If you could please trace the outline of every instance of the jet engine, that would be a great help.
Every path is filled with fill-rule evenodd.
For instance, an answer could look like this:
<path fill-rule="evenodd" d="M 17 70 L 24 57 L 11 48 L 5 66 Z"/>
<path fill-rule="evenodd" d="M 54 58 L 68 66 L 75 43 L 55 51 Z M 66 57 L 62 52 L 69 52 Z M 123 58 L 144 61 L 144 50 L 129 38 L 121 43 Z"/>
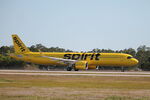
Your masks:
<path fill-rule="evenodd" d="M 88 69 L 88 65 L 87 61 L 79 61 L 75 63 L 75 69 Z"/>

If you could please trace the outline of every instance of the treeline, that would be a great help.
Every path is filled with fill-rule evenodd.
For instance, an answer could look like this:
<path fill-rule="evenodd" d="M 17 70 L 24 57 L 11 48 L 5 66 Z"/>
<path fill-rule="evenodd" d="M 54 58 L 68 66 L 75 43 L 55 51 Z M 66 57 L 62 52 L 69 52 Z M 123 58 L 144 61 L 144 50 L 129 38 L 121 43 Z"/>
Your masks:
<path fill-rule="evenodd" d="M 135 67 L 142 70 L 150 70 L 150 47 L 148 47 L 144 45 L 140 46 L 136 49 L 136 50 L 132 48 L 122 50 L 118 50 L 114 51 L 116 50 L 106 49 L 101 49 L 97 48 L 90 51 L 86 51 L 88 52 L 103 53 L 125 53 L 130 54 L 139 60 L 139 64 Z M 0 68 L 5 68 L 3 69 L 9 68 L 7 69 L 15 68 L 19 68 L 26 65 L 26 63 L 21 61 L 17 61 L 13 59 L 8 56 L 10 54 L 8 53 L 13 53 L 14 51 L 13 46 L 4 46 L 0 47 Z M 73 52 L 72 50 L 56 47 L 52 47 L 48 48 L 44 46 L 41 44 L 35 44 L 37 45 L 33 45 L 30 47 L 28 48 L 33 52 L 41 52 L 39 51 L 46 52 Z M 112 69 L 114 69 L 113 66 Z"/>

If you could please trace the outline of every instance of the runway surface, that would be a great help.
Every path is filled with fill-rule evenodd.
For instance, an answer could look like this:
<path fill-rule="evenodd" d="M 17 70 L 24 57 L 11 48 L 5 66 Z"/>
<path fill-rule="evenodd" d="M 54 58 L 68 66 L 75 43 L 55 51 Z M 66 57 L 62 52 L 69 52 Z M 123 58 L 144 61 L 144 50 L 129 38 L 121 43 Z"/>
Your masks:
<path fill-rule="evenodd" d="M 29 70 L 0 70 L 0 74 L 3 75 L 1 74 L 10 75 L 41 75 L 45 76 L 43 75 L 54 76 L 69 76 L 67 75 L 72 76 L 113 76 L 128 77 L 150 77 L 150 72 L 108 72 L 92 71 L 77 71 L 79 72 L 75 71 L 45 71 Z"/>

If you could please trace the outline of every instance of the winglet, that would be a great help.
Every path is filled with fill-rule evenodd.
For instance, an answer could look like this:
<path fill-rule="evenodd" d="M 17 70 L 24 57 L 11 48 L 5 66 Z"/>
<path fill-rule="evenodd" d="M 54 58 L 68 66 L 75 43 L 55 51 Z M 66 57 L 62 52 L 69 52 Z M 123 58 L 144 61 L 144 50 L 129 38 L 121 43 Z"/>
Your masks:
<path fill-rule="evenodd" d="M 23 53 L 30 52 L 30 51 L 21 40 L 18 36 L 19 35 L 13 34 L 12 36 L 14 47 L 15 53 Z"/>

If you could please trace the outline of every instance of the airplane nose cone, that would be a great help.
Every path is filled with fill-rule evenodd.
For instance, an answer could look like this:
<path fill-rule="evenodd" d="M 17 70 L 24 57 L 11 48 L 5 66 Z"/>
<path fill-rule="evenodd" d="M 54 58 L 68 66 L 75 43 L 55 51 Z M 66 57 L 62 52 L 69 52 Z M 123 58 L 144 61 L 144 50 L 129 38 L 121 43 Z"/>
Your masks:
<path fill-rule="evenodd" d="M 135 65 L 136 65 L 140 62 L 138 60 L 134 58 L 133 60 L 132 58 L 132 64 Z"/>

